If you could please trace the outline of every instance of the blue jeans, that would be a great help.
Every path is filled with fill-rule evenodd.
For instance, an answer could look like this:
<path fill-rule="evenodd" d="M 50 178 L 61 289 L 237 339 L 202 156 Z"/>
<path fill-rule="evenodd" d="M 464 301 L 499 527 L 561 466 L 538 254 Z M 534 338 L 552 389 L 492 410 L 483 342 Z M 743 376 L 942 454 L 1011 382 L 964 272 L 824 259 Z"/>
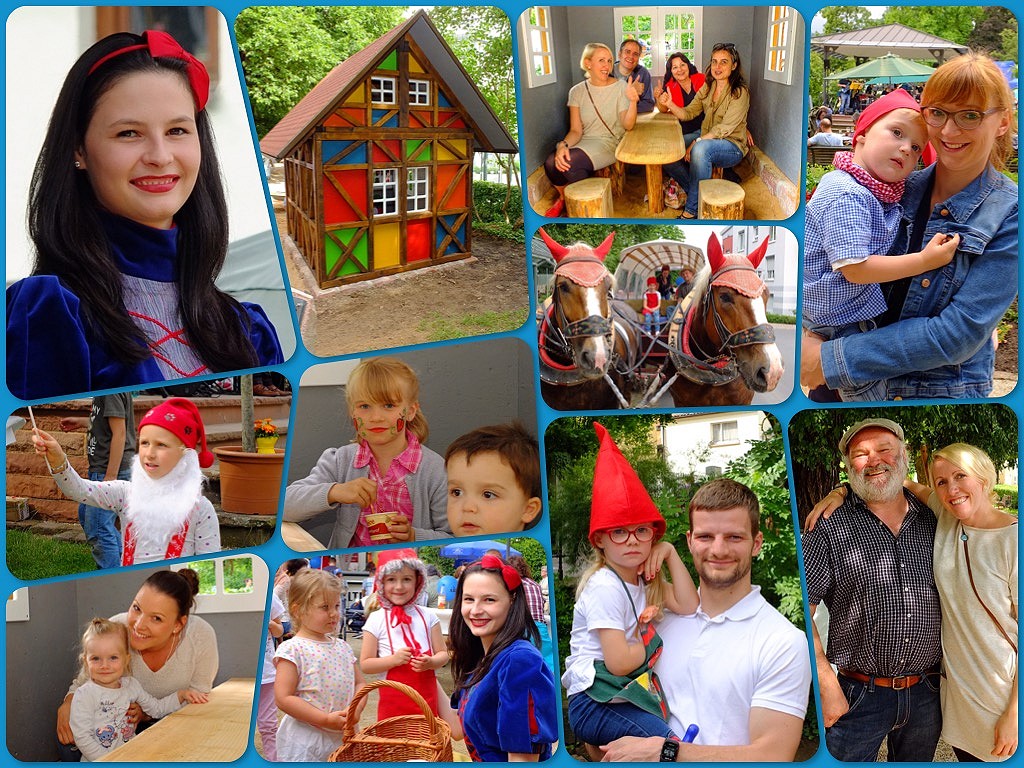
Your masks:
<path fill-rule="evenodd" d="M 681 160 L 663 166 L 663 172 L 676 180 L 687 191 L 686 211 L 694 215 L 697 214 L 699 181 L 711 178 L 713 166 L 728 168 L 736 166 L 744 157 L 744 152 L 729 140 L 703 138 L 699 141 L 691 145 L 689 164 Z"/>
<path fill-rule="evenodd" d="M 909 688 L 900 690 L 855 681 L 840 674 L 839 682 L 851 709 L 826 731 L 826 745 L 834 758 L 848 762 L 874 762 L 883 740 L 887 740 L 889 762 L 929 762 L 933 760 L 942 725 L 938 674 L 928 674 L 924 680 Z"/>
<path fill-rule="evenodd" d="M 803 324 L 805 329 L 829 341 L 838 338 L 845 338 L 860 333 L 870 332 L 878 327 L 875 320 L 867 320 L 840 326 L 815 325 L 805 319 Z M 887 401 L 887 390 L 885 380 L 878 380 L 864 383 L 855 387 L 842 387 L 836 390 L 841 401 L 863 402 L 868 401 Z"/>
<path fill-rule="evenodd" d="M 93 556 L 98 568 L 105 569 L 120 567 L 121 561 L 121 537 L 116 527 L 117 515 L 112 511 L 84 504 L 79 504 L 78 515 L 79 521 L 85 532 L 87 541 L 91 548 Z M 131 480 L 131 468 L 121 471 L 118 475 L 118 479 Z M 102 481 L 104 477 L 103 473 L 89 472 L 88 480 Z"/>
<path fill-rule="evenodd" d="M 630 703 L 598 703 L 584 692 L 575 694 L 569 697 L 569 724 L 577 738 L 586 743 L 596 745 L 605 745 L 623 736 L 637 736 L 642 737 L 657 736 L 668 738 L 675 735 L 667 723 L 658 716 L 649 713 Z"/>

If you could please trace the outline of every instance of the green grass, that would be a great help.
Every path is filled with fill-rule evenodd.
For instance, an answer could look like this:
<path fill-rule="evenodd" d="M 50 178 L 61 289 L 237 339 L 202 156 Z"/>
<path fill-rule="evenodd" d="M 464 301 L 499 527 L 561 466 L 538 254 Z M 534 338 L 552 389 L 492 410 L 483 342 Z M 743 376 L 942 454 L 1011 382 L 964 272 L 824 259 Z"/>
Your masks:
<path fill-rule="evenodd" d="M 50 577 L 96 570 L 96 566 L 89 546 L 83 543 L 70 542 L 17 530 L 8 530 L 6 541 L 8 568 L 14 576 L 24 580 L 36 580 Z"/>
<path fill-rule="evenodd" d="M 470 313 L 454 320 L 435 312 L 419 323 L 418 330 L 429 334 L 429 341 L 441 341 L 449 339 L 495 333 L 518 329 L 527 320 L 528 308 L 499 312 Z"/>
<path fill-rule="evenodd" d="M 796 325 L 797 321 L 795 316 L 772 313 L 767 313 L 767 318 L 770 323 L 789 325 Z"/>

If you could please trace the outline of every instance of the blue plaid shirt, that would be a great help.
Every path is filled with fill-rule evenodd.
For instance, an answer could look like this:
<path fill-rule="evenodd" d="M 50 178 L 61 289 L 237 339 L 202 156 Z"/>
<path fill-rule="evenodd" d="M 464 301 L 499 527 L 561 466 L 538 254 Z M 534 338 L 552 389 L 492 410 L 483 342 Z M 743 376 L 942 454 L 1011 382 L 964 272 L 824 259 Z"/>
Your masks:
<path fill-rule="evenodd" d="M 883 204 L 866 188 L 844 171 L 834 170 L 823 177 L 806 207 L 803 295 L 803 312 L 806 324 L 813 326 L 844 326 L 875 318 L 887 309 L 879 284 L 855 284 L 848 281 L 838 269 L 843 266 L 863 262 L 868 256 L 887 253 L 895 241 L 903 210 L 898 203 Z"/>

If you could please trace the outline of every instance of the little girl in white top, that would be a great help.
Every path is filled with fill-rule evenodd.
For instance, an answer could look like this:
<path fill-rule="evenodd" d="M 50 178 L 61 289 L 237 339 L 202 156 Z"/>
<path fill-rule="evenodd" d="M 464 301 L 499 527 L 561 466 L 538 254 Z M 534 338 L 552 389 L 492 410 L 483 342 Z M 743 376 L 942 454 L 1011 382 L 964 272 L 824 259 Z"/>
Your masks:
<path fill-rule="evenodd" d="M 277 731 L 277 759 L 282 762 L 324 762 L 342 743 L 342 732 L 350 703 L 357 686 L 362 686 L 364 681 L 354 653 L 347 643 L 335 636 L 339 628 L 341 583 L 338 577 L 325 571 L 306 569 L 293 576 L 288 592 L 289 612 L 296 635 L 279 646 L 274 657 L 276 667 L 275 696 L 278 707 L 284 714 Z"/>
<path fill-rule="evenodd" d="M 70 724 L 78 748 L 84 761 L 98 761 L 129 741 L 135 734 L 136 724 L 127 718 L 127 710 L 136 701 L 148 715 L 157 719 L 177 710 L 185 702 L 202 703 L 207 700 L 206 695 L 188 688 L 158 699 L 148 694 L 131 675 L 127 625 L 96 617 L 86 627 L 82 640 L 82 667 L 89 680 L 76 689 L 71 703 Z"/>

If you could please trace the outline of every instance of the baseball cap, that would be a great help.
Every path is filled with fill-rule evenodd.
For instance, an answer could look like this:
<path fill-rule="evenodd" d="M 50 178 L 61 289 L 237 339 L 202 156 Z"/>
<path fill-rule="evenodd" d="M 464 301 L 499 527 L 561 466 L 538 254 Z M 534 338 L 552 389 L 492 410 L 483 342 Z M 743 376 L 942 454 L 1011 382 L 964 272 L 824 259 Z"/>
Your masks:
<path fill-rule="evenodd" d="M 869 418 L 857 422 L 848 428 L 844 433 L 838 444 L 840 452 L 845 455 L 849 444 L 858 433 L 866 428 L 875 427 L 881 428 L 891 432 L 898 437 L 901 441 L 904 440 L 904 432 L 901 426 L 894 421 L 884 418 Z"/>

